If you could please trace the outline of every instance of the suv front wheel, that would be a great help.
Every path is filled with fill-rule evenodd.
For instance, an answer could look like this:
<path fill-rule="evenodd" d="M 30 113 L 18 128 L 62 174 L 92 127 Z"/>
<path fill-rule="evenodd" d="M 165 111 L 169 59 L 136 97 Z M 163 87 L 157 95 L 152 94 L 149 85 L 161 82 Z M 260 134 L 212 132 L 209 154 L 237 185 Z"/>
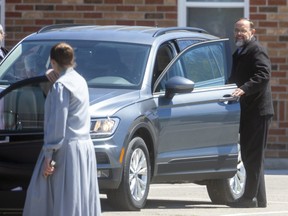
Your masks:
<path fill-rule="evenodd" d="M 145 143 L 143 139 L 139 137 L 134 137 L 130 142 L 127 149 L 123 165 L 123 172 L 122 181 L 118 189 L 107 192 L 107 197 L 110 204 L 117 209 L 122 210 L 138 211 L 143 208 L 146 202 L 149 190 L 150 184 L 151 167 L 150 163 L 148 150 Z"/>

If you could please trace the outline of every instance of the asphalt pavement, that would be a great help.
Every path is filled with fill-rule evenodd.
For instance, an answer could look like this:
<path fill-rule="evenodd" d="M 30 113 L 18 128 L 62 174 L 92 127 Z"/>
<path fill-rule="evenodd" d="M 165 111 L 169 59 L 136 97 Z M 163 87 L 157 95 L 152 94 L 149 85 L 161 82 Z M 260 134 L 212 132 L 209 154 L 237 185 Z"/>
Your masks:
<path fill-rule="evenodd" d="M 147 203 L 144 209 L 138 212 L 114 211 L 109 205 L 105 195 L 101 195 L 102 216 L 213 216 L 288 216 L 288 170 L 268 170 L 265 175 L 267 192 L 268 204 L 267 208 L 233 208 L 223 205 L 215 205 L 211 203 L 205 186 L 194 184 L 155 184 L 151 185 Z M 22 212 L 21 206 L 23 203 L 24 193 L 18 192 L 13 194 L 13 197 L 7 193 L 0 193 L 0 215 L 19 216 Z"/>
<path fill-rule="evenodd" d="M 103 212 L 103 216 L 288 216 L 288 170 L 268 170 L 265 174 L 268 203 L 267 208 L 232 208 L 225 205 L 215 205 L 211 203 L 205 186 L 202 186 L 194 184 L 173 184 L 175 185 L 163 184 L 151 185 L 150 191 L 146 207 L 139 212 L 125 212 L 113 211 L 109 206 L 106 199 L 102 199 Z"/>

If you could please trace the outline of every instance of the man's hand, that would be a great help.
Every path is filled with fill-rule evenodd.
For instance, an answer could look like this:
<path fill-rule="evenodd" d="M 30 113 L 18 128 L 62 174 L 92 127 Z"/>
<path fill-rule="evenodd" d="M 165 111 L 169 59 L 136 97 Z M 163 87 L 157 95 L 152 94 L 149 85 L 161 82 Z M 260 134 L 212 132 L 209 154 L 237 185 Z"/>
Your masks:
<path fill-rule="evenodd" d="M 246 93 L 242 90 L 243 89 L 238 88 L 236 89 L 235 90 L 232 94 L 232 96 L 236 97 L 240 97 Z"/>

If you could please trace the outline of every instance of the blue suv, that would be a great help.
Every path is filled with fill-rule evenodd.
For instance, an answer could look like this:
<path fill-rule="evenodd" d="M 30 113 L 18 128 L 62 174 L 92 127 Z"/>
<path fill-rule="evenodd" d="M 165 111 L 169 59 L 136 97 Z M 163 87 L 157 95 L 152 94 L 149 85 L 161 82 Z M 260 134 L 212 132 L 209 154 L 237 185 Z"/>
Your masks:
<path fill-rule="evenodd" d="M 53 25 L 47 26 L 23 39 L 15 46 L 1 63 L 0 70 L 0 190 L 12 190 L 16 188 L 26 191 L 36 161 L 43 142 L 44 101 L 51 85 L 44 74 L 50 66 L 49 52 L 52 46 L 58 42 L 65 41 L 74 47 L 77 65 L 76 70 L 87 80 L 90 95 L 91 135 L 94 144 L 97 161 L 100 192 L 106 194 L 110 202 L 115 208 L 125 210 L 141 210 L 145 205 L 151 183 L 181 183 L 192 182 L 206 185 L 210 197 L 213 203 L 224 204 L 240 197 L 243 192 L 245 180 L 245 171 L 239 155 L 238 138 L 240 107 L 237 98 L 230 96 L 237 85 L 226 83 L 231 64 L 231 53 L 228 39 L 220 39 L 199 28 L 181 27 L 160 28 L 137 26 L 54 25 Z"/>

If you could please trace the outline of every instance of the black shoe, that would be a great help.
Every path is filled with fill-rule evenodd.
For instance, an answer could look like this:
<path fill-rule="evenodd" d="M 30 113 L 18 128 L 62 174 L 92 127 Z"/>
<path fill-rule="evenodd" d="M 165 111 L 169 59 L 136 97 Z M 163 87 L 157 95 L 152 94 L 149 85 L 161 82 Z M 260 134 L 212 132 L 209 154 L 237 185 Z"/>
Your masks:
<path fill-rule="evenodd" d="M 258 207 L 261 208 L 266 208 L 267 206 L 267 202 L 259 202 L 258 200 Z"/>
<path fill-rule="evenodd" d="M 239 198 L 241 199 L 234 201 L 236 202 L 229 203 L 228 206 L 235 208 L 257 208 L 258 206 L 256 197 L 251 200 L 252 199 L 243 198 Z"/>

